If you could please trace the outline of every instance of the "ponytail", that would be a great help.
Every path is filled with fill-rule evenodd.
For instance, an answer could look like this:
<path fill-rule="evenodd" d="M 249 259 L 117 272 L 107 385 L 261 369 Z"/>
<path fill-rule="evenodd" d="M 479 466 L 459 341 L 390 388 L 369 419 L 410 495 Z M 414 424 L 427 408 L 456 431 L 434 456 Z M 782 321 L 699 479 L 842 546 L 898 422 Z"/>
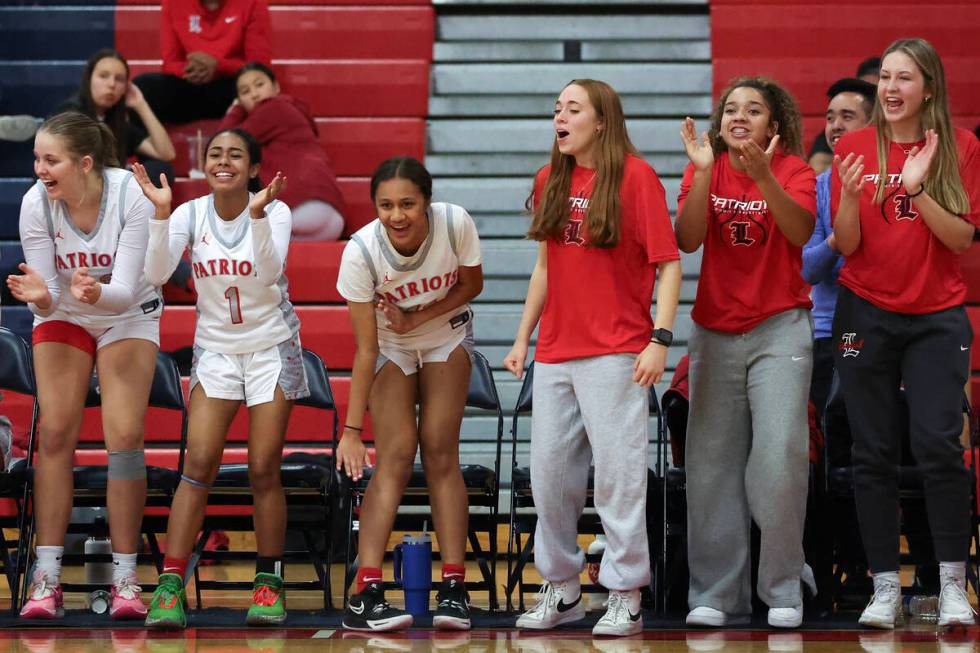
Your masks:
<path fill-rule="evenodd" d="M 38 130 L 60 138 L 72 159 L 78 160 L 86 156 L 91 156 L 93 160 L 93 171 L 100 174 L 105 167 L 116 167 L 120 165 L 116 148 L 116 140 L 108 126 L 80 112 L 65 112 L 53 116 L 45 121 Z"/>

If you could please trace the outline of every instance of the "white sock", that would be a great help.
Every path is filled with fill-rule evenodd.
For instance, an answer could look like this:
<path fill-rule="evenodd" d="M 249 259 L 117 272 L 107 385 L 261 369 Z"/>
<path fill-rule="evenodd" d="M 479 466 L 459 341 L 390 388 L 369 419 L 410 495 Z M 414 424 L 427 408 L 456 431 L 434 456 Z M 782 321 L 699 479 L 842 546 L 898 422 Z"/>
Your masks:
<path fill-rule="evenodd" d="M 965 586 L 965 581 L 966 573 L 965 562 L 939 562 L 941 585 L 949 581 L 955 581 L 959 587 Z"/>
<path fill-rule="evenodd" d="M 112 555 L 113 563 L 113 585 L 127 578 L 136 578 L 137 553 L 127 554 L 113 551 Z"/>
<path fill-rule="evenodd" d="M 44 572 L 47 576 L 49 584 L 54 585 L 59 584 L 62 565 L 63 546 L 37 546 L 36 549 L 37 560 L 36 565 L 36 570 Z"/>

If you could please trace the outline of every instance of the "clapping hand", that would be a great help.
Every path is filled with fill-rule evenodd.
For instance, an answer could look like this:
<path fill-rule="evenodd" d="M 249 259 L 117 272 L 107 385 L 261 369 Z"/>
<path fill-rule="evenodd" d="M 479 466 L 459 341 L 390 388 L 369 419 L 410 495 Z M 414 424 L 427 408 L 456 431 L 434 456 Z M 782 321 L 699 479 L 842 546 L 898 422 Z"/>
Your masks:
<path fill-rule="evenodd" d="M 688 116 L 682 124 L 680 134 L 687 155 L 689 159 L 693 164 L 696 170 L 701 171 L 707 171 L 712 167 L 714 160 L 714 153 L 710 144 L 707 132 L 703 132 L 699 143 L 694 120 Z"/>
<path fill-rule="evenodd" d="M 133 163 L 133 174 L 145 197 L 153 204 L 156 209 L 155 217 L 158 219 L 165 219 L 169 218 L 171 212 L 172 198 L 172 191 L 164 173 L 160 174 L 161 187 L 159 188 L 152 183 L 144 166 L 139 163 Z"/>
<path fill-rule="evenodd" d="M 750 140 L 735 146 L 735 152 L 739 161 L 743 166 L 746 172 L 754 181 L 759 182 L 772 175 L 771 168 L 771 161 L 779 142 L 780 137 L 777 133 L 770 141 L 768 147 L 764 150 L 756 143 Z"/>
<path fill-rule="evenodd" d="M 14 298 L 25 303 L 32 303 L 44 309 L 49 305 L 51 297 L 46 282 L 40 274 L 25 263 L 21 263 L 18 267 L 22 274 L 12 274 L 7 277 L 7 286 Z"/>
<path fill-rule="evenodd" d="M 908 194 L 917 194 L 928 175 L 933 159 L 938 147 L 938 136 L 933 128 L 925 131 L 925 143 L 920 149 L 917 145 L 909 153 L 902 167 L 902 182 Z"/>
<path fill-rule="evenodd" d="M 88 268 L 83 267 L 75 270 L 72 276 L 70 291 L 77 300 L 87 304 L 95 304 L 101 296 L 101 284 L 94 278 L 88 274 Z"/>
<path fill-rule="evenodd" d="M 264 215 L 264 210 L 286 187 L 287 181 L 281 172 L 277 172 L 274 178 L 264 189 L 253 196 L 249 204 L 250 214 L 253 219 L 261 219 Z"/>
<path fill-rule="evenodd" d="M 865 168 L 863 155 L 855 157 L 854 153 L 850 153 L 842 160 L 839 155 L 834 155 L 834 165 L 837 166 L 839 176 L 841 180 L 841 191 L 842 195 L 853 199 L 859 199 L 863 183 L 863 173 Z"/>

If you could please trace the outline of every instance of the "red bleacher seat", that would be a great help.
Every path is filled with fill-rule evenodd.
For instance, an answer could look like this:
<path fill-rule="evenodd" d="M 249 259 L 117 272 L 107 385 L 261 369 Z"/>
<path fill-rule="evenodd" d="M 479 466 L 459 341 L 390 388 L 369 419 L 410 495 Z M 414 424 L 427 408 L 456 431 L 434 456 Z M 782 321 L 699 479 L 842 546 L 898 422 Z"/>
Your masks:
<path fill-rule="evenodd" d="M 300 333 L 303 346 L 319 354 L 330 370 L 348 370 L 352 368 L 354 354 L 356 346 L 346 306 L 297 306 L 296 311 L 301 323 Z M 195 306 L 167 306 L 164 310 L 160 323 L 161 351 L 173 351 L 193 345 L 195 322 Z"/>
<path fill-rule="evenodd" d="M 284 91 L 293 93 L 307 102 L 314 116 L 406 117 L 421 117 L 427 115 L 429 88 L 429 61 L 415 59 L 392 60 L 324 60 L 306 61 L 274 60 L 274 66 Z M 130 63 L 131 75 L 160 71 L 159 61 L 134 61 Z"/>
<path fill-rule="evenodd" d="M 280 59 L 418 59 L 431 61 L 434 36 L 434 10 L 428 6 L 398 7 L 344 6 L 296 6 L 292 7 L 273 7 L 270 12 L 272 28 L 272 51 Z M 115 12 L 115 32 L 116 48 L 131 60 L 160 59 L 159 7 L 120 7 Z"/>
<path fill-rule="evenodd" d="M 375 219 L 376 213 L 370 197 L 370 179 L 364 178 L 340 177 L 338 183 L 347 205 L 346 223 L 344 235 L 348 236 L 361 227 Z M 173 188 L 173 203 L 175 207 L 190 200 L 210 193 L 206 180 L 202 179 L 178 179 Z"/>
<path fill-rule="evenodd" d="M 968 250 L 959 257 L 962 274 L 967 287 L 967 292 L 966 303 L 980 303 L 980 242 L 974 242 Z"/>
<path fill-rule="evenodd" d="M 394 156 L 411 156 L 420 160 L 424 157 L 425 137 L 425 121 L 421 118 L 317 118 L 319 141 L 326 151 L 335 172 L 340 176 L 370 176 L 381 161 Z M 203 149 L 209 137 L 217 131 L 220 121 L 208 120 L 182 125 L 167 126 L 178 156 L 173 163 L 176 176 L 188 176 L 192 158 L 203 157 Z"/>

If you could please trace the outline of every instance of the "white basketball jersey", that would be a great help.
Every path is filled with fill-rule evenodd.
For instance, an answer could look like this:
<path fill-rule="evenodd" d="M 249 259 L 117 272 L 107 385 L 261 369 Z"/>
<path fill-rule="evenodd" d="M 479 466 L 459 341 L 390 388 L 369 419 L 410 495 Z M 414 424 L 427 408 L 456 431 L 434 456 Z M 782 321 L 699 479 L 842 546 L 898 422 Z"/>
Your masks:
<path fill-rule="evenodd" d="M 376 219 L 356 232 L 351 238 L 343 253 L 337 288 L 343 298 L 356 302 L 369 302 L 381 297 L 405 311 L 419 310 L 444 297 L 458 280 L 458 268 L 481 265 L 482 260 L 478 233 L 471 217 L 463 207 L 446 203 L 433 203 L 428 211 L 429 231 L 426 239 L 415 254 L 409 257 L 399 254 L 392 245 L 380 220 Z M 448 338 L 452 332 L 448 319 L 469 310 L 466 305 L 455 310 L 452 315 L 427 321 L 412 332 L 401 336 L 386 329 L 383 311 L 376 312 L 380 340 L 404 347 L 435 346 L 441 332 Z"/>
<path fill-rule="evenodd" d="M 261 351 L 288 340 L 299 332 L 299 320 L 288 297 L 288 283 L 284 272 L 273 285 L 266 285 L 258 281 L 253 247 L 251 218 L 247 207 L 235 220 L 225 221 L 216 215 L 212 194 L 185 203 L 178 208 L 171 220 L 176 218 L 178 212 L 188 212 L 189 238 L 188 243 L 198 299 L 195 344 L 209 351 L 226 354 L 240 354 Z M 266 219 L 275 222 L 290 220 L 289 208 L 282 201 L 275 201 L 266 208 Z"/>
<path fill-rule="evenodd" d="M 136 204 L 149 204 L 130 171 L 116 168 L 106 168 L 103 173 L 104 187 L 98 219 L 91 233 L 83 233 L 73 222 L 63 201 L 51 201 L 41 181 L 25 195 L 25 210 L 30 210 L 36 218 L 45 220 L 45 229 L 54 243 L 56 272 L 60 289 L 60 301 L 55 312 L 48 316 L 35 318 L 35 325 L 51 320 L 69 321 L 89 329 L 104 329 L 113 326 L 119 318 L 151 313 L 161 306 L 162 300 L 157 290 L 147 282 L 140 263 L 137 285 L 134 290 L 134 302 L 123 313 L 116 313 L 77 300 L 70 292 L 72 274 L 79 268 L 88 268 L 89 275 L 103 284 L 110 284 L 114 272 L 120 236 L 128 220 L 135 219 L 135 214 L 140 212 L 143 220 L 138 237 L 145 252 L 147 238 L 146 219 L 153 209 Z"/>

